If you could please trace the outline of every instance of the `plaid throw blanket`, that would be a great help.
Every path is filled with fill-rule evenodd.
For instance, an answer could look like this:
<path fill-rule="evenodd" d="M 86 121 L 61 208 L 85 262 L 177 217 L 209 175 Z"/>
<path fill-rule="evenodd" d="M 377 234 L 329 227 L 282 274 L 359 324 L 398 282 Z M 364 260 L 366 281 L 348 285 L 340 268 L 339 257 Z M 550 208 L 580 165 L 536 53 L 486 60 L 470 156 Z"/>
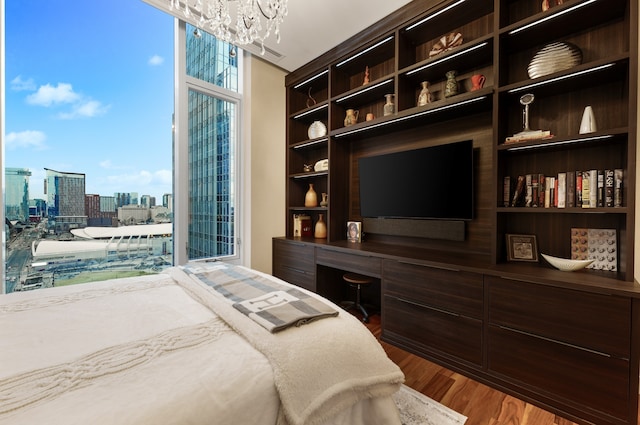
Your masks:
<path fill-rule="evenodd" d="M 205 269 L 187 266 L 183 266 L 183 271 L 195 279 L 207 285 L 221 295 L 238 310 L 271 332 L 275 333 L 291 326 L 299 326 L 312 321 L 327 317 L 337 316 L 339 312 L 320 300 L 294 287 L 282 284 L 266 278 L 246 268 L 223 265 Z"/>

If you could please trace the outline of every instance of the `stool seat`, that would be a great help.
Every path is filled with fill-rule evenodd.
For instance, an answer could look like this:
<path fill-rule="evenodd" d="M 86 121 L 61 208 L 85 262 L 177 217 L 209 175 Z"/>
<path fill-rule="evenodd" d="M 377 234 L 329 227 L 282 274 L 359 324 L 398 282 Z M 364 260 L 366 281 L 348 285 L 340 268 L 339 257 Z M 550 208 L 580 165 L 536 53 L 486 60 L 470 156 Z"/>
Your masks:
<path fill-rule="evenodd" d="M 363 315 L 362 321 L 366 323 L 369 321 L 369 314 L 361 303 L 361 287 L 366 286 L 372 283 L 373 279 L 370 277 L 362 275 L 355 273 L 345 273 L 343 276 L 343 280 L 351 286 L 356 288 L 356 302 L 350 301 L 343 303 L 347 311 L 354 308 L 360 311 Z"/>

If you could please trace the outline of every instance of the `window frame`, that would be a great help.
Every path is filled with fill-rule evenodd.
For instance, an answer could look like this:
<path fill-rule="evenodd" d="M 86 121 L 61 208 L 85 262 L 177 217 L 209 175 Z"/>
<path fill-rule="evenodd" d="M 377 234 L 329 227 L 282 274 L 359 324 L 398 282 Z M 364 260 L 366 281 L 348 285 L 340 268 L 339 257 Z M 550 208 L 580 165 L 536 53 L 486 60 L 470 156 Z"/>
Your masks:
<path fill-rule="evenodd" d="M 183 265 L 190 261 L 212 261 L 222 259 L 228 263 L 242 264 L 244 259 L 242 239 L 244 231 L 244 185 L 241 165 L 243 160 L 243 101 L 244 63 L 244 55 L 238 55 L 238 93 L 187 75 L 186 62 L 186 22 L 175 17 L 174 46 L 174 108 L 173 185 L 174 219 L 173 223 L 174 265 Z M 236 111 L 234 123 L 237 136 L 235 142 L 235 160 L 233 164 L 235 179 L 233 184 L 236 195 L 234 212 L 235 220 L 234 255 L 190 260 L 188 256 L 189 220 L 189 180 L 188 176 L 189 144 L 189 112 L 188 103 L 190 90 L 235 104 Z"/>

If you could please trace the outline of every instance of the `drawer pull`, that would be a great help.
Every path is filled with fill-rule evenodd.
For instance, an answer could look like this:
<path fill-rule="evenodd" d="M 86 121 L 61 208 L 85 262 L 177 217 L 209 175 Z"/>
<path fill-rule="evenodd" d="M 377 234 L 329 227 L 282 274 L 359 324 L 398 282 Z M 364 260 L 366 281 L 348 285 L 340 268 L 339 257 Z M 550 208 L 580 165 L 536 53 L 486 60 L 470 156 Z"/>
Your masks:
<path fill-rule="evenodd" d="M 436 269 L 455 272 L 460 272 L 460 269 L 455 268 L 451 267 L 432 265 L 429 265 L 403 260 L 401 260 L 397 263 L 403 264 L 421 267 Z"/>
<path fill-rule="evenodd" d="M 610 358 L 614 357 L 609 354 L 598 351 L 580 346 L 549 338 L 539 335 L 505 326 L 499 326 L 501 329 L 510 331 L 516 333 L 534 338 L 539 339 L 550 342 L 555 343 L 568 347 L 577 349 L 604 357 Z"/>
<path fill-rule="evenodd" d="M 460 314 L 438 308 L 432 306 L 426 305 L 405 299 L 404 298 L 394 297 L 396 299 L 401 302 L 422 308 L 430 310 L 435 311 L 455 317 L 460 317 Z"/>
<path fill-rule="evenodd" d="M 307 272 L 303 270 L 295 268 L 294 268 L 287 266 L 281 266 L 284 268 L 290 271 L 292 271 L 296 273 L 303 274 L 307 274 Z"/>

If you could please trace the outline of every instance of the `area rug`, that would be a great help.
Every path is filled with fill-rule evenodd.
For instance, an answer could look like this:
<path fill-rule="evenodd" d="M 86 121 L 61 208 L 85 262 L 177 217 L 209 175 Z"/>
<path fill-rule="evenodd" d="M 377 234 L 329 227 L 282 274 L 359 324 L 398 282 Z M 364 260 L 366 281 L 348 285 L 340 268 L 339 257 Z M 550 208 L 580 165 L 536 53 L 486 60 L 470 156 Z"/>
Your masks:
<path fill-rule="evenodd" d="M 403 425 L 461 425 L 466 422 L 467 417 L 439 403 L 405 385 L 403 385 L 399 391 L 393 395 L 394 400 L 400 412 L 401 421 Z"/>

